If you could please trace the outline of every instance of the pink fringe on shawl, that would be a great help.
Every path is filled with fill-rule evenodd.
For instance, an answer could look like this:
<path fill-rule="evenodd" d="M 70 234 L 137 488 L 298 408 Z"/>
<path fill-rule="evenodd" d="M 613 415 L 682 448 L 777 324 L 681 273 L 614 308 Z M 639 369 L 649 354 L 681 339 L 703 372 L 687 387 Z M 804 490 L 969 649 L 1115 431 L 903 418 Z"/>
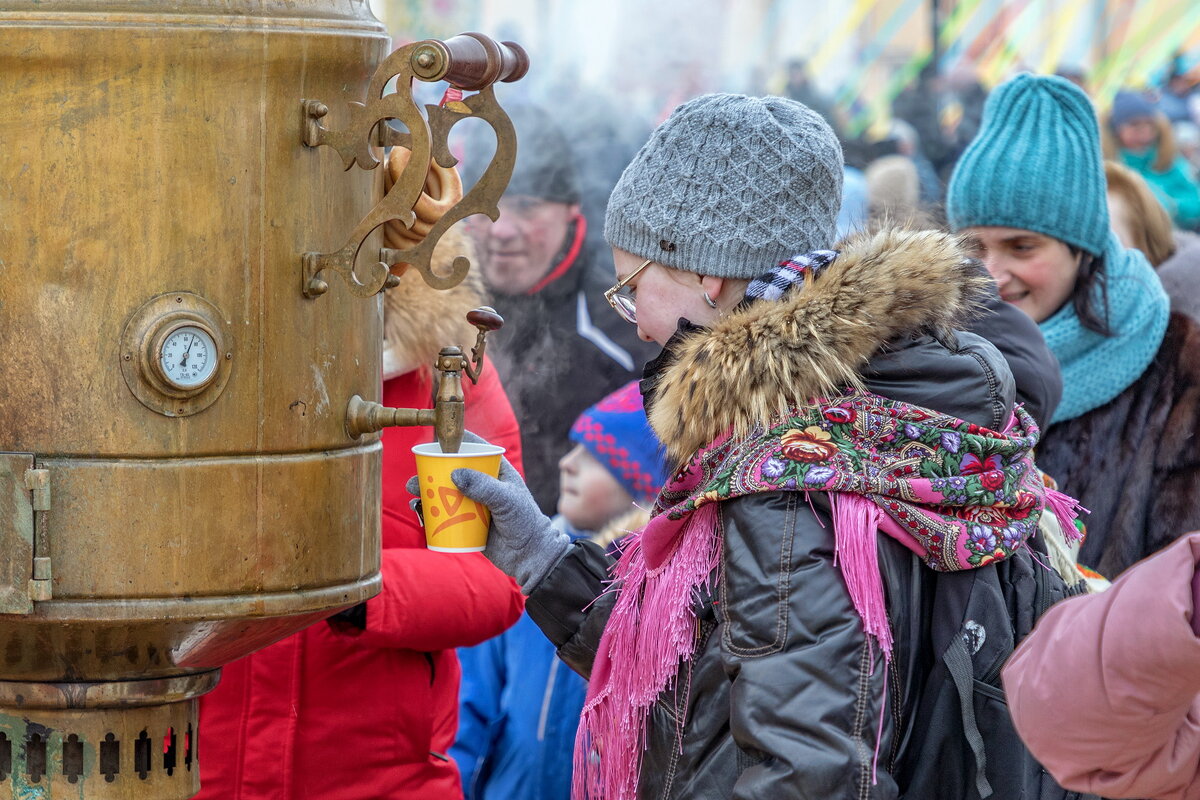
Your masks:
<path fill-rule="evenodd" d="M 1065 539 L 1070 542 L 1082 541 L 1083 535 L 1074 523 L 1080 512 L 1091 513 L 1075 499 L 1048 486 L 1045 490 L 1045 498 L 1046 508 L 1052 511 L 1058 519 Z"/>
<path fill-rule="evenodd" d="M 692 602 L 699 588 L 706 585 L 720 561 L 721 543 L 718 533 L 718 504 L 711 501 L 688 515 L 677 550 L 656 569 L 647 568 L 642 539 L 657 532 L 650 526 L 625 551 L 613 572 L 617 599 L 599 645 L 578 730 L 574 756 L 572 796 L 578 800 L 634 800 L 650 711 L 661 693 L 672 687 L 680 666 L 694 655 L 698 629 Z"/>
<path fill-rule="evenodd" d="M 879 507 L 869 499 L 861 495 L 840 492 L 830 494 L 836 547 L 835 561 L 839 563 L 852 603 L 863 622 L 865 631 L 879 643 L 887 663 L 891 660 L 893 640 L 887 615 L 882 575 L 878 566 L 877 537 L 883 515 Z"/>

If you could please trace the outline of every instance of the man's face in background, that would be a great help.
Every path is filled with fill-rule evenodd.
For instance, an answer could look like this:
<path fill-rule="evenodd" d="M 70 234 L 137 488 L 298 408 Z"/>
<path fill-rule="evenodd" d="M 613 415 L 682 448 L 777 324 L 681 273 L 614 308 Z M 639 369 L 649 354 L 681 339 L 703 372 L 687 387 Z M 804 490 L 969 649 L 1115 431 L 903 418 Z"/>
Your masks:
<path fill-rule="evenodd" d="M 498 294 L 516 295 L 528 292 L 554 267 L 553 258 L 561 251 L 573 218 L 579 211 L 579 205 L 544 200 L 526 195 L 504 196 L 499 203 L 500 216 L 495 223 L 480 214 L 467 219 L 469 232 L 474 240 L 484 280 L 490 289 Z"/>

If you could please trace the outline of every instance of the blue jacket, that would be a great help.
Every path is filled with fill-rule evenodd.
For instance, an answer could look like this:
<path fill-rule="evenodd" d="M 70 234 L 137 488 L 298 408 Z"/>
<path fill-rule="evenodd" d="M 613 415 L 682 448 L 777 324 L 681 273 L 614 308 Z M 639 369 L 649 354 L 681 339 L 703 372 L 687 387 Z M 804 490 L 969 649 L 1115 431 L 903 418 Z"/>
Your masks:
<path fill-rule="evenodd" d="M 587 682 L 558 658 L 555 646 L 525 612 L 512 628 L 477 646 L 458 649 L 462 672 L 458 735 L 450 753 L 460 769 L 465 800 L 569 800 L 575 735 L 586 694 Z M 574 529 L 560 514 L 552 522 L 573 540 L 590 537 L 591 532 Z"/>
<path fill-rule="evenodd" d="M 450 752 L 460 768 L 466 800 L 568 800 L 570 791 L 575 734 L 586 693 L 587 682 L 558 659 L 554 646 L 526 613 L 505 633 L 472 648 L 458 650 L 462 668 L 458 738 Z"/>

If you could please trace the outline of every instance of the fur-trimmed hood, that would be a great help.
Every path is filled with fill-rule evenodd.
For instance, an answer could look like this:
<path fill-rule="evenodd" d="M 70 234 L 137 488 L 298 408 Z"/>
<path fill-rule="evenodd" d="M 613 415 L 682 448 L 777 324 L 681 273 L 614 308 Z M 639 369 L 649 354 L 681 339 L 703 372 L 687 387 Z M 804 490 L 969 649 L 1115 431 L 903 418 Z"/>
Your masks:
<path fill-rule="evenodd" d="M 384 336 L 383 371 L 385 380 L 422 368 L 431 368 L 441 348 L 454 343 L 469 353 L 478 331 L 466 321 L 465 313 L 487 302 L 485 293 L 469 238 L 457 226 L 447 231 L 435 248 L 432 261 L 435 272 L 447 272 L 454 257 L 461 255 L 471 259 L 474 266 L 460 285 L 447 290 L 436 290 L 427 285 L 417 270 L 409 269 L 402 275 L 400 285 L 384 293 Z"/>
<path fill-rule="evenodd" d="M 726 314 L 711 328 L 691 334 L 675 347 L 672 361 L 658 380 L 649 417 L 673 464 L 681 464 L 731 426 L 737 438 L 795 408 L 846 386 L 862 386 L 860 371 L 882 347 L 898 337 L 926 331 L 949 331 L 971 317 L 989 284 L 988 276 L 965 259 L 957 237 L 933 231 L 886 230 L 851 238 L 842 244 L 839 257 L 815 276 L 809 276 L 803 288 L 774 303 L 757 302 Z"/>

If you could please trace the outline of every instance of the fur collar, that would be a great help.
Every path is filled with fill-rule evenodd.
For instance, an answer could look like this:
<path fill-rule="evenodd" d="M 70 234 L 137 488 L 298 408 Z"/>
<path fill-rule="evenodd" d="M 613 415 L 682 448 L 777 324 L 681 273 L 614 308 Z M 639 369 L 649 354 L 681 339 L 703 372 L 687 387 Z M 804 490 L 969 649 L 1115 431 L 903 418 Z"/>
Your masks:
<path fill-rule="evenodd" d="M 442 347 L 453 344 L 461 346 L 467 354 L 474 344 L 477 330 L 465 320 L 466 312 L 487 302 L 485 293 L 476 263 L 462 283 L 448 290 L 435 290 L 426 284 L 418 271 L 410 269 L 405 272 L 398 286 L 384 293 L 384 339 L 383 368 L 385 380 L 422 368 L 430 369 Z M 435 249 L 432 261 L 436 272 L 446 272 L 455 256 L 462 255 L 476 262 L 470 241 L 458 226 L 446 232 Z"/>
<path fill-rule="evenodd" d="M 851 238 L 841 245 L 839 258 L 780 302 L 739 307 L 721 318 L 711 329 L 704 329 L 682 340 L 658 383 L 649 421 L 665 445 L 671 463 L 681 464 L 731 426 L 739 438 L 794 408 L 846 386 L 861 387 L 860 371 L 881 347 L 898 337 L 928 329 L 949 330 L 971 316 L 988 284 L 988 277 L 965 260 L 958 238 L 934 231 L 886 230 Z"/>

